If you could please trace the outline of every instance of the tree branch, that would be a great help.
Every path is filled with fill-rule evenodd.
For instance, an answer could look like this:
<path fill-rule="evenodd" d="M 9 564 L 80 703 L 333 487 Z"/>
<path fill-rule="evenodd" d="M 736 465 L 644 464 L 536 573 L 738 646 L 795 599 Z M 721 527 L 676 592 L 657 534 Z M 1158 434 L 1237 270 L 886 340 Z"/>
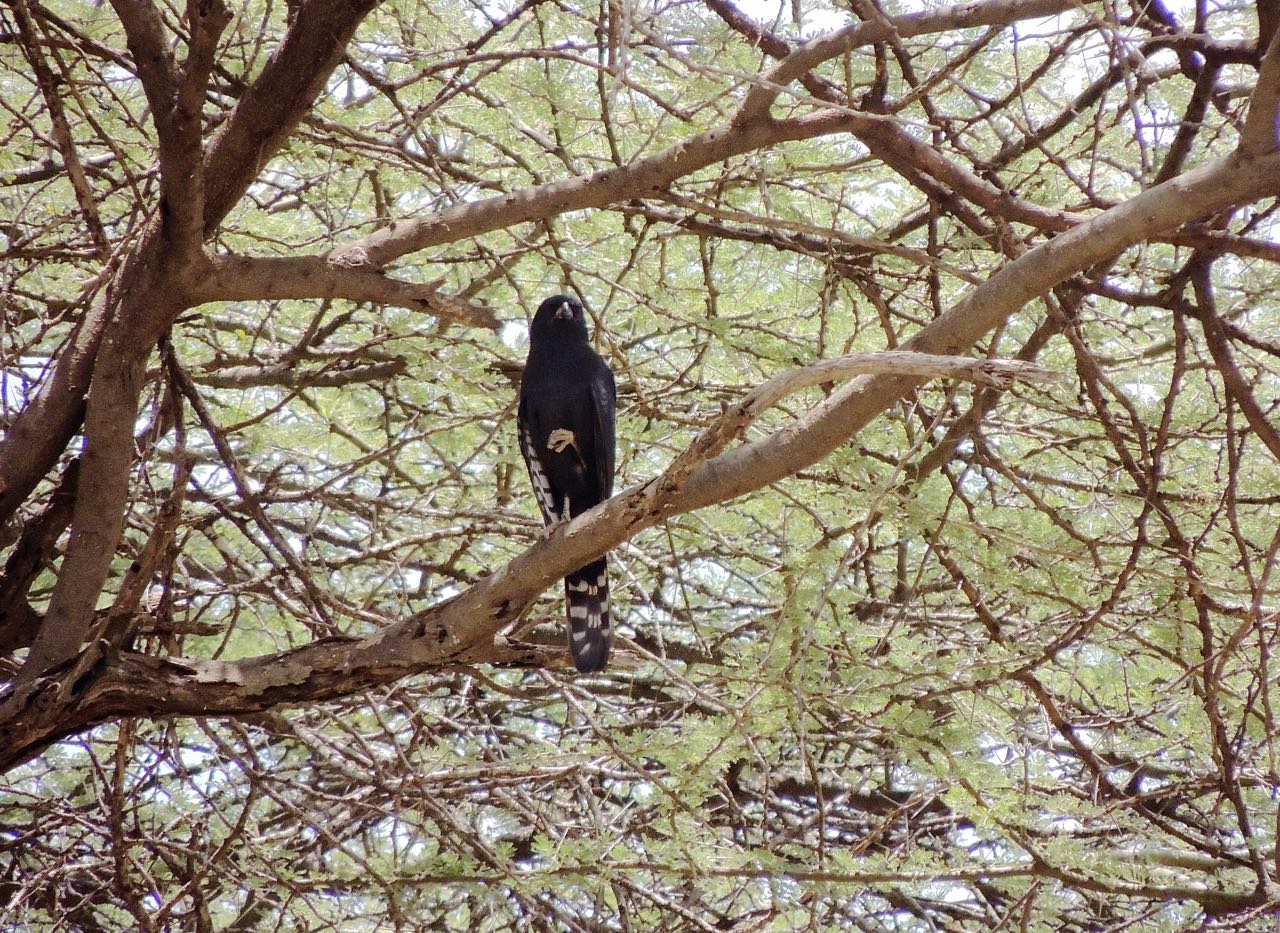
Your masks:
<path fill-rule="evenodd" d="M 18 509 L 56 462 L 82 419 L 96 351 L 107 323 L 108 311 L 105 300 L 94 300 L 83 318 L 78 322 L 34 395 L 10 425 L 0 443 L 0 521 L 7 521 Z"/>
<path fill-rule="evenodd" d="M 773 103 L 788 85 L 824 62 L 860 47 L 890 40 L 978 26 L 1006 25 L 1019 20 L 1050 16 L 1076 9 L 1079 5 L 1073 0 L 987 0 L 981 3 L 968 3 L 920 13 L 856 23 L 839 30 L 819 36 L 793 50 L 760 80 L 754 83 L 733 119 L 734 125 L 742 125 L 766 118 Z"/>
<path fill-rule="evenodd" d="M 550 539 L 535 544 L 507 566 L 458 597 L 362 639 L 321 638 L 295 651 L 230 662 L 121 656 L 121 665 L 91 686 L 80 683 L 91 666 L 83 657 L 67 671 L 38 680 L 20 677 L 0 708 L 0 748 L 33 754 L 64 733 L 68 723 L 88 724 L 84 716 L 124 715 L 124 709 L 108 705 L 127 697 L 131 707 L 145 694 L 148 698 L 138 712 L 254 713 L 284 703 L 335 697 L 428 668 L 467 663 L 529 663 L 545 656 L 532 647 L 513 649 L 498 634 L 517 620 L 546 587 L 605 548 L 673 514 L 672 501 L 682 481 L 705 459 L 715 455 L 772 405 L 798 390 L 870 372 L 930 377 L 950 376 L 1005 388 L 1018 380 L 1044 381 L 1054 374 L 1032 364 L 1003 360 L 982 360 L 894 352 L 861 354 L 818 362 L 771 378 L 721 415 L 661 476 L 632 488 L 576 519 Z M 23 731 L 35 725 L 31 718 L 17 716 L 15 706 L 33 707 L 49 731 L 24 739 L 15 733 L 15 717 Z M 297 559 L 264 519 L 252 497 L 244 495 L 281 554 L 295 566 Z M 176 374 L 191 404 L 201 408 L 193 387 L 180 373 Z M 243 485 L 229 451 L 219 446 L 238 485 Z M 122 673 L 130 680 L 128 686 L 111 680 Z M 5 752 L 0 750 L 0 771 L 6 766 Z M 305 582 L 305 567 L 293 566 Z M 64 706 L 58 716 L 41 716 Z M 217 698 L 208 694 L 215 682 Z"/>
<path fill-rule="evenodd" d="M 149 0 L 113 0 L 112 6 L 125 29 L 128 46 L 152 112 L 156 130 L 161 183 L 161 209 L 164 220 L 162 233 L 180 256 L 192 257 L 201 245 L 204 191 L 201 107 L 217 40 L 232 16 L 220 0 L 194 0 L 188 5 L 189 49 L 187 62 L 179 74 L 167 46 L 165 31 L 159 12 Z"/>
<path fill-rule="evenodd" d="M 1257 159 L 1230 158 L 1206 165 L 1139 194 L 1135 198 L 1097 215 L 1009 263 L 905 344 L 903 348 L 938 354 L 959 353 L 1018 310 L 1070 276 L 1156 235 L 1231 206 L 1280 192 L 1280 156 L 1273 154 Z M 693 476 L 680 497 L 681 511 L 739 495 L 753 487 L 758 474 L 767 484 L 795 472 L 830 452 L 882 411 L 886 405 L 917 386 L 918 380 L 895 376 L 877 376 L 858 380 L 835 393 L 821 408 L 804 417 L 793 431 L 729 451 L 707 464 Z"/>
<path fill-rule="evenodd" d="M 250 87 L 243 92 L 231 114 L 209 144 L 204 166 L 205 176 L 204 232 L 211 236 L 270 158 L 274 157 L 314 103 L 340 61 L 359 23 L 377 6 L 376 0 L 309 0 L 296 6 L 296 17 L 286 37 Z"/>
<path fill-rule="evenodd" d="M 806 139 L 850 130 L 849 114 L 828 110 L 801 118 L 739 127 L 725 124 L 629 164 L 585 175 L 534 186 L 479 201 L 462 203 L 421 218 L 398 220 L 359 241 L 336 249 L 330 258 L 339 263 L 380 268 L 399 257 L 435 245 L 481 235 L 491 231 L 576 210 L 599 207 L 656 192 L 689 173 L 740 154 L 782 142 Z"/>
<path fill-rule="evenodd" d="M 214 257 L 210 262 L 207 275 L 202 277 L 197 301 L 309 299 L 337 298 L 395 306 L 433 315 L 443 320 L 467 326 L 495 329 L 499 322 L 490 310 L 472 302 L 442 293 L 433 285 L 403 282 L 366 267 L 354 267 L 320 256 L 264 257 L 224 256 Z"/>
<path fill-rule="evenodd" d="M 1250 155 L 1260 155 L 1274 151 L 1280 143 L 1280 30 L 1272 34 L 1260 67 L 1258 79 L 1251 100 L 1244 128 L 1241 134 L 1240 152 Z"/>
<path fill-rule="evenodd" d="M 279 386 L 293 388 L 338 387 L 369 382 L 382 382 L 404 372 L 407 363 L 401 356 L 390 360 L 370 364 L 343 367 L 330 364 L 318 370 L 300 370 L 294 361 L 289 361 L 259 366 L 232 366 L 208 371 L 193 378 L 195 382 L 215 388 L 247 388 L 257 386 Z"/>
<path fill-rule="evenodd" d="M 873 374 L 919 377 L 923 379 L 956 378 L 1007 390 L 1017 381 L 1046 382 L 1058 378 L 1054 372 L 1029 362 L 934 355 L 904 350 L 860 353 L 817 362 L 771 378 L 728 409 L 677 458 L 658 480 L 657 487 L 668 495 L 702 463 L 717 455 L 765 412 L 787 396 L 804 388 L 847 380 L 853 376 Z"/>
<path fill-rule="evenodd" d="M 1212 257 L 1200 253 L 1192 262 L 1190 272 L 1200 321 L 1209 353 L 1222 378 L 1227 391 L 1239 407 L 1247 422 L 1276 460 L 1280 463 L 1280 435 L 1257 403 L 1249 383 L 1238 368 L 1224 324 L 1217 312 L 1212 285 Z"/>
<path fill-rule="evenodd" d="M 879 135 L 895 133 L 892 143 L 899 149 L 910 149 L 915 160 L 930 162 L 932 169 L 959 188 L 978 190 L 974 200 L 1003 207 L 997 212 L 1044 229 L 1063 230 L 1074 221 L 1069 216 L 1014 199 L 990 184 L 965 174 L 883 119 L 845 109 L 838 100 L 843 110 L 783 121 L 761 119 L 783 85 L 820 62 L 855 47 L 881 40 L 885 25 L 863 23 L 816 40 L 792 53 L 750 92 L 732 121 L 627 165 L 528 188 L 513 193 L 453 206 L 422 218 L 399 220 L 357 242 L 334 250 L 333 257 L 343 263 L 381 268 L 398 257 L 435 245 L 574 210 L 603 206 L 628 198 L 642 197 L 699 168 L 760 147 L 842 131 Z M 888 22 L 902 35 L 916 35 L 952 28 L 1010 22 L 1020 18 L 1050 15 L 1075 8 L 1073 0 L 995 0 L 986 4 L 951 7 L 939 12 L 897 18 Z"/>
<path fill-rule="evenodd" d="M 53 138 L 61 155 L 78 204 L 100 260 L 106 261 L 111 251 L 86 175 L 85 169 L 78 155 L 61 96 L 57 90 L 57 82 L 40 48 L 40 41 L 24 0 L 16 0 L 12 5 L 22 45 L 48 110 Z M 14 178 L 22 177 L 24 173 L 15 173 Z"/>

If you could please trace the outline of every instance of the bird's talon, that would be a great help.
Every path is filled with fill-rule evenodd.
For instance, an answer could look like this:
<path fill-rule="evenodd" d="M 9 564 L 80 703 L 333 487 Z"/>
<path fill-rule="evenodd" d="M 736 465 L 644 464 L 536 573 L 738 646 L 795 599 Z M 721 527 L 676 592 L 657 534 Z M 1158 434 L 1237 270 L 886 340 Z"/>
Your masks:
<path fill-rule="evenodd" d="M 562 454 L 567 447 L 572 447 L 577 450 L 575 435 L 572 431 L 564 428 L 559 428 L 552 431 L 548 436 L 547 447 L 554 452 Z"/>

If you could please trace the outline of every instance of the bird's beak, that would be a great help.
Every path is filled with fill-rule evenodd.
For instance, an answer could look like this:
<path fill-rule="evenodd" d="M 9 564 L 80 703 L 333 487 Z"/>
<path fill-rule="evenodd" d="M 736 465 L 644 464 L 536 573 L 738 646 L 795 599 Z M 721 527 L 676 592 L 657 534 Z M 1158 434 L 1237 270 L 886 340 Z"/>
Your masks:
<path fill-rule="evenodd" d="M 556 311 L 555 315 L 556 319 L 572 319 L 573 315 L 572 309 L 567 302 L 563 302 Z"/>

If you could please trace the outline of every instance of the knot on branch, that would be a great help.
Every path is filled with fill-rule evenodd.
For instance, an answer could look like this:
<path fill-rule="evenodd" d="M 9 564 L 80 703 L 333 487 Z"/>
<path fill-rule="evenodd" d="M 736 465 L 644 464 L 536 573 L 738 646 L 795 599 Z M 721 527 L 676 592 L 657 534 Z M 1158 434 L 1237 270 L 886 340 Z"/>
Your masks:
<path fill-rule="evenodd" d="M 373 266 L 368 252 L 364 247 L 356 245 L 340 247 L 332 251 L 327 258 L 329 263 L 340 267 L 353 269 L 360 268 L 368 268 Z"/>

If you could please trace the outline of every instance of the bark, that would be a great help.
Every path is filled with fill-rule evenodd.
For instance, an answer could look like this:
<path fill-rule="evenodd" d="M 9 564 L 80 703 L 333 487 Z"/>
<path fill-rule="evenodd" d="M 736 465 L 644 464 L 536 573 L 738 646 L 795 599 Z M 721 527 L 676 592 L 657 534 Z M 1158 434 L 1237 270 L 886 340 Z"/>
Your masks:
<path fill-rule="evenodd" d="M 12 516 L 53 466 L 82 423 L 99 348 L 109 321 L 121 316 L 123 302 L 132 301 L 143 317 L 130 323 L 133 332 L 117 346 L 126 353 L 118 362 L 149 353 L 157 338 L 180 312 L 194 305 L 194 296 L 183 293 L 194 284 L 182 278 L 199 258 L 191 246 L 190 227 L 184 212 L 192 201 L 181 195 L 165 198 L 164 220 L 152 220 L 133 243 L 122 244 L 102 277 L 108 284 L 72 335 L 32 402 L 20 413 L 0 443 L 0 521 Z M 262 73 L 250 85 L 209 145 L 198 172 L 205 236 L 211 235 L 310 108 L 360 22 L 373 8 L 372 0 L 315 0 L 301 6 L 287 37 Z M 180 104 L 189 108 L 193 94 L 188 83 L 179 85 L 166 49 L 150 35 L 150 3 L 120 2 L 140 77 L 159 117 L 159 135 L 168 141 L 178 131 L 171 123 L 172 111 Z M 195 128 L 187 126 L 182 139 L 161 144 L 172 156 L 162 167 L 184 177 L 165 181 L 166 187 L 194 179 L 189 149 Z M 194 80 L 204 72 L 202 39 L 189 56 L 189 76 Z M 146 273 L 176 256 L 180 246 L 183 260 L 150 282 Z"/>

